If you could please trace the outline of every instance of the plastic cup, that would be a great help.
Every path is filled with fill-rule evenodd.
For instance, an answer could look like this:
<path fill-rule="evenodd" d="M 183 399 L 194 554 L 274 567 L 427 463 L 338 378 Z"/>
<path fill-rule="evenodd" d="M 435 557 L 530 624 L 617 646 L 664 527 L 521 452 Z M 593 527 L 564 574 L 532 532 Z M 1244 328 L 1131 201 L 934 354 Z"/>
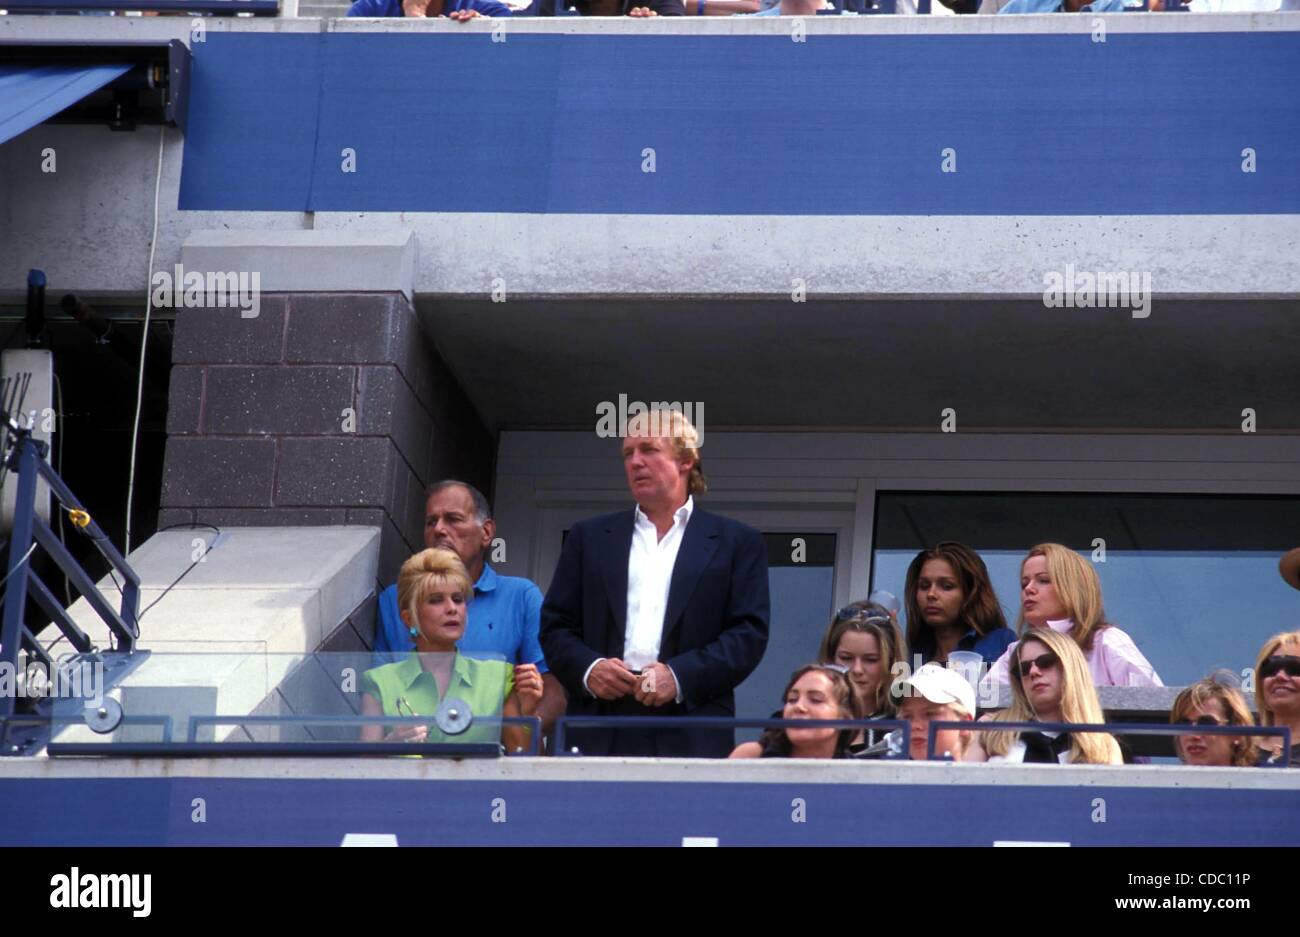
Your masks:
<path fill-rule="evenodd" d="M 983 676 L 984 660 L 980 654 L 970 651 L 953 651 L 948 654 L 948 669 L 957 669 L 978 694 L 978 685 Z"/>

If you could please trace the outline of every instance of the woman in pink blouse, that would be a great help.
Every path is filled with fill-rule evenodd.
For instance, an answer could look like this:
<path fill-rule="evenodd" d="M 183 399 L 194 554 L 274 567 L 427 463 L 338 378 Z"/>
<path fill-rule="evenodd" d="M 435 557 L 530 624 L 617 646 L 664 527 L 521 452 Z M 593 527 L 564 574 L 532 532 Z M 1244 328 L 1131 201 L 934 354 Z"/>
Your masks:
<path fill-rule="evenodd" d="M 1091 564 L 1076 552 L 1060 544 L 1048 543 L 1032 547 L 1021 566 L 1021 611 L 1016 629 L 1023 639 L 1027 629 L 1049 629 L 1072 636 L 1084 655 L 1096 686 L 1164 686 L 1158 674 L 1127 633 L 1104 620 L 1100 581 Z M 1010 683 L 1009 666 L 1017 644 L 1012 644 L 991 668 L 984 680 L 996 684 Z"/>

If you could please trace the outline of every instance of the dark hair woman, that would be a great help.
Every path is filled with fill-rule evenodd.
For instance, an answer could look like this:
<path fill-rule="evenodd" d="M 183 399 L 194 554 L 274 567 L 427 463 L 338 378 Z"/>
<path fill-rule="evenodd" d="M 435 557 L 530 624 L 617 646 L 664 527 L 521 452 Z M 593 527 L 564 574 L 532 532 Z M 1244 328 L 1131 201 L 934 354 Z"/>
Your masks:
<path fill-rule="evenodd" d="M 819 664 L 808 664 L 795 671 L 785 689 L 784 704 L 780 717 L 788 720 L 811 719 L 827 720 L 859 718 L 856 696 L 845 674 L 835 667 Z M 743 743 L 732 752 L 730 758 L 786 757 L 797 758 L 847 758 L 854 733 L 852 729 L 828 728 L 804 728 L 768 729 L 759 741 Z"/>
<path fill-rule="evenodd" d="M 977 553 L 959 542 L 946 541 L 918 553 L 909 566 L 906 579 L 905 596 L 908 647 L 926 663 L 932 661 L 946 663 L 949 653 L 960 650 L 978 653 L 987 665 L 995 662 L 1015 639 L 1015 634 L 1007 625 L 984 563 Z"/>

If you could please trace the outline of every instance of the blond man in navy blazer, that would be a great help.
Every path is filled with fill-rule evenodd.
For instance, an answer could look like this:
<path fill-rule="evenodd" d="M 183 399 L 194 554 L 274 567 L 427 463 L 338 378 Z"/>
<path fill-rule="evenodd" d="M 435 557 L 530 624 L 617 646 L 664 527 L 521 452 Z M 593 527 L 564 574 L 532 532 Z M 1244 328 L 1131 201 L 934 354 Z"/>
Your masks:
<path fill-rule="evenodd" d="M 634 415 L 620 441 L 625 474 L 635 507 L 577 523 L 569 532 L 541 612 L 540 640 L 547 663 L 569 693 L 569 714 L 636 716 L 735 716 L 734 689 L 759 665 L 768 639 L 769 601 L 766 547 L 759 531 L 701 509 L 694 498 L 706 490 L 695 429 L 679 410 Z M 734 746 L 734 732 L 728 729 L 648 729 L 572 728 L 565 744 L 590 755 L 727 757 Z"/>

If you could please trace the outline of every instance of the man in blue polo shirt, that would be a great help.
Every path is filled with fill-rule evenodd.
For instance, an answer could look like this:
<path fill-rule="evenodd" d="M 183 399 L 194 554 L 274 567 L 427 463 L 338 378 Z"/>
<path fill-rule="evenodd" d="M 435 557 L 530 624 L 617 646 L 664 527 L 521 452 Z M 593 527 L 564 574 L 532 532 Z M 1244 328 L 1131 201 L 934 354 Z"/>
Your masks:
<path fill-rule="evenodd" d="M 431 486 L 427 495 L 424 540 L 426 547 L 450 549 L 460 557 L 474 583 L 474 596 L 468 607 L 466 630 L 457 645 L 462 653 L 486 652 L 496 654 L 513 664 L 532 663 L 543 675 L 543 696 L 537 711 L 546 731 L 568 705 L 562 685 L 547 669 L 538 639 L 543 594 L 535 584 L 526 578 L 498 575 L 485 561 L 495 535 L 495 524 L 485 497 L 474 487 L 456 480 L 443 480 Z M 379 596 L 374 652 L 376 666 L 389 663 L 414 649 L 414 642 L 399 616 L 396 585 L 390 585 Z"/>
<path fill-rule="evenodd" d="M 445 16 L 457 21 L 464 21 L 482 16 L 493 17 L 508 17 L 512 15 L 508 6 L 495 0 L 354 0 L 347 13 L 347 17 L 434 17 Z"/>

